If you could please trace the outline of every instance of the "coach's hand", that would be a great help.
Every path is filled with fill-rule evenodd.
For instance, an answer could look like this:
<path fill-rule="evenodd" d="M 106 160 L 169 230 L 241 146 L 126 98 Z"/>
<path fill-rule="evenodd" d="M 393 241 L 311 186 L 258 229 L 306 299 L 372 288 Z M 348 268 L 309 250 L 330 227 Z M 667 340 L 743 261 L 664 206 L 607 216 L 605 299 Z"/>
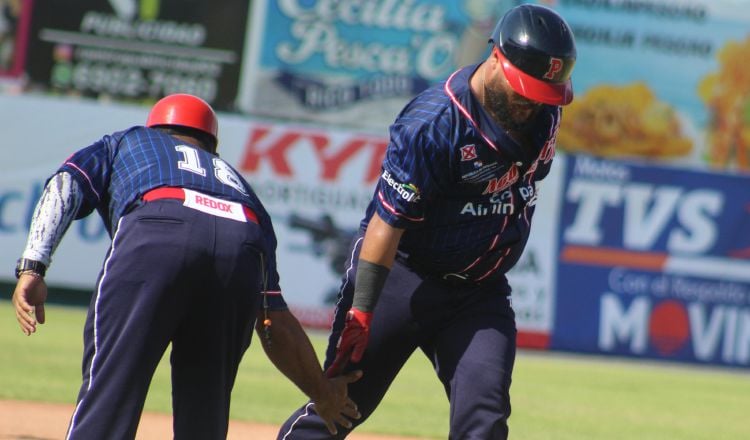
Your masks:
<path fill-rule="evenodd" d="M 37 323 L 42 324 L 45 322 L 45 313 L 44 304 L 47 298 L 47 287 L 43 278 L 34 274 L 21 274 L 13 294 L 12 301 L 15 309 L 17 320 L 24 334 L 29 335 L 35 332 Z"/>
<path fill-rule="evenodd" d="M 339 375 L 350 361 L 355 363 L 360 361 L 367 346 L 369 338 L 369 332 L 373 314 L 370 312 L 364 312 L 353 306 L 347 314 L 344 328 L 338 342 L 336 356 L 332 364 L 325 373 L 329 377 L 333 377 Z"/>
<path fill-rule="evenodd" d="M 361 415 L 357 408 L 357 406 L 348 396 L 348 385 L 358 380 L 362 377 L 362 370 L 356 370 L 343 375 L 327 379 L 327 385 L 328 389 L 319 397 L 313 400 L 315 412 L 323 419 L 329 432 L 333 435 L 337 434 L 336 424 L 340 425 L 346 428 L 352 428 L 352 423 L 350 419 L 359 419 Z"/>

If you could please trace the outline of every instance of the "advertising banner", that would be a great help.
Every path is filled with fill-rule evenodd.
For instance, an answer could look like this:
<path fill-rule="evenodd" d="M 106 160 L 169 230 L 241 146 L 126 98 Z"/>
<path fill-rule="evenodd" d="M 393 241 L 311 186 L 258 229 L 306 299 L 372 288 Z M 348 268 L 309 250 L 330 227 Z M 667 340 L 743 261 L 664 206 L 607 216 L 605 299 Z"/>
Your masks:
<path fill-rule="evenodd" d="M 689 171 L 600 160 L 584 156 L 569 157 L 565 173 L 559 241 L 560 251 L 552 348 L 558 349 L 750 367 L 750 191 L 750 177 Z"/>
<path fill-rule="evenodd" d="M 203 98 L 219 110 L 233 110 L 235 105 L 249 2 L 234 0 L 204 2 L 192 0 L 48 0 L 34 3 L 30 46 L 27 67 L 31 89 L 71 95 L 127 101 L 153 101 L 167 94 L 178 92 L 192 93 Z"/>
<path fill-rule="evenodd" d="M 251 121 L 242 153 L 229 161 L 251 182 L 273 218 L 278 240 L 281 280 L 285 295 L 298 313 L 307 313 L 307 322 L 317 322 L 323 327 L 329 326 L 331 309 L 336 300 L 342 276 L 351 263 L 350 244 L 372 196 L 377 179 L 381 178 L 381 165 L 388 139 L 358 132 L 331 129 L 323 130 L 299 124 L 272 124 Z M 553 172 L 544 180 L 536 210 L 534 228 L 526 253 L 510 276 L 513 289 L 513 305 L 518 318 L 519 345 L 546 349 L 552 324 L 554 283 L 556 222 L 558 215 L 562 175 L 553 167 Z"/>
<path fill-rule="evenodd" d="M 640 158 L 672 165 L 738 171 L 750 171 L 750 79 L 743 63 L 750 55 L 750 10 L 736 0 L 541 0 L 536 2 L 473 0 L 451 1 L 338 1 L 255 1 L 247 43 L 239 104 L 242 111 L 287 119 L 306 120 L 367 129 L 383 134 L 403 106 L 414 94 L 445 78 L 459 66 L 482 61 L 487 53 L 487 40 L 497 20 L 507 9 L 522 3 L 537 3 L 553 8 L 569 22 L 576 40 L 578 56 L 572 79 L 576 98 L 566 109 L 558 140 L 561 150 L 619 158 Z"/>
<path fill-rule="evenodd" d="M 29 227 L 34 209 L 43 189 L 46 179 L 77 149 L 91 144 L 103 135 L 129 126 L 143 123 L 148 108 L 121 106 L 104 106 L 91 102 L 76 102 L 43 96 L 0 96 L 0 119 L 3 123 L 3 147 L 9 157 L 0 163 L 0 259 L 0 276 L 5 281 L 15 281 L 13 270 L 25 247 Z M 97 215 L 91 215 L 72 224 L 54 255 L 46 280 L 50 286 L 78 289 L 91 289 L 94 285 L 110 241 L 103 224 Z"/>
<path fill-rule="evenodd" d="M 519 330 L 517 338 L 520 347 L 547 349 L 549 346 L 554 317 L 557 262 L 557 240 L 562 196 L 563 174 L 567 158 L 558 153 L 554 160 L 549 174 L 540 182 L 530 236 L 523 254 L 517 264 L 508 272 L 508 279 L 512 289 L 512 302 Z"/>
<path fill-rule="evenodd" d="M 0 77 L 18 77 L 23 71 L 25 65 L 31 15 L 32 0 L 7 0 L 0 2 Z"/>
<path fill-rule="evenodd" d="M 353 131 L 321 129 L 299 124 L 289 125 L 257 120 L 221 113 L 219 117 L 219 154 L 251 183 L 271 215 L 278 240 L 277 257 L 284 296 L 302 322 L 310 326 L 328 328 L 342 276 L 350 260 L 349 246 L 372 195 L 386 145 L 386 139 Z M 0 120 L 14 121 L 5 125 L 4 137 L 8 150 L 23 152 L 0 164 L 0 250 L 0 279 L 13 282 L 13 267 L 24 248 L 31 216 L 46 179 L 76 149 L 89 145 L 105 134 L 143 123 L 149 108 L 142 106 L 107 105 L 42 96 L 0 96 Z M 541 188 L 533 230 L 526 254 L 511 275 L 521 344 L 542 348 L 548 345 L 553 312 L 556 220 L 562 175 L 555 166 Z M 73 223 L 56 252 L 46 278 L 51 286 L 81 289 L 93 288 L 110 240 L 98 216 L 92 215 Z M 32 145 L 28 134 L 34 133 Z"/>
<path fill-rule="evenodd" d="M 578 57 L 573 74 L 575 100 L 566 109 L 558 140 L 560 148 L 569 152 L 580 152 L 607 157 L 640 158 L 681 166 L 727 170 L 750 171 L 750 77 L 746 73 L 745 61 L 750 55 L 750 10 L 745 3 L 735 0 L 657 0 L 635 1 L 609 0 L 557 0 L 547 2 L 564 16 L 572 28 L 578 48 Z"/>
<path fill-rule="evenodd" d="M 444 79 L 459 66 L 480 61 L 486 51 L 488 37 L 501 14 L 517 2 L 492 0 L 376 0 L 365 2 L 353 0 L 336 1 L 260 0 L 254 2 L 243 71 L 240 105 L 244 112 L 283 118 L 309 120 L 370 129 L 383 133 L 403 105 L 413 96 L 431 84 Z"/>
<path fill-rule="evenodd" d="M 336 299 L 341 277 L 350 260 L 349 246 L 373 193 L 375 182 L 380 176 L 380 166 L 387 143 L 383 138 L 346 131 L 326 130 L 306 126 L 252 122 L 247 125 L 246 138 L 236 159 L 228 159 L 251 183 L 272 217 L 277 234 L 282 288 L 296 304 L 311 306 L 332 306 Z"/>

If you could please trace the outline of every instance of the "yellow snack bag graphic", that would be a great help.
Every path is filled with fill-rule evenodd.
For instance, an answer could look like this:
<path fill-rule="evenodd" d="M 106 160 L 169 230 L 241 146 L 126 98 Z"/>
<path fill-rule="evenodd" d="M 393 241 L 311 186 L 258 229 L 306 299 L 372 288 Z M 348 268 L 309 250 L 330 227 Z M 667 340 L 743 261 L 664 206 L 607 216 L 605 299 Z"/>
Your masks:
<path fill-rule="evenodd" d="M 728 168 L 735 167 L 740 170 L 750 170 L 750 70 L 747 66 L 747 60 L 750 55 L 750 36 L 741 42 L 728 42 L 717 54 L 719 70 L 704 77 L 698 87 L 698 95 L 706 103 L 710 116 L 710 122 L 707 128 L 707 139 L 709 146 L 707 161 L 716 168 Z"/>
<path fill-rule="evenodd" d="M 601 85 L 592 88 L 564 110 L 564 119 L 558 138 L 558 144 L 562 150 L 592 154 L 607 157 L 639 157 L 672 158 L 688 155 L 692 149 L 692 141 L 681 134 L 681 127 L 675 110 L 665 103 L 659 102 L 645 83 L 637 82 L 625 86 Z"/>

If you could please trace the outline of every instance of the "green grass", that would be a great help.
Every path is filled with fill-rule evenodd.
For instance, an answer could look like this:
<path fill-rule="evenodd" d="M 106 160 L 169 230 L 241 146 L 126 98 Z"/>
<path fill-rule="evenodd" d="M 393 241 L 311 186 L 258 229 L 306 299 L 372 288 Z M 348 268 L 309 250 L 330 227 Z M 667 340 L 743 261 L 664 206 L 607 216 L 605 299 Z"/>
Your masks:
<path fill-rule="evenodd" d="M 512 389 L 514 410 L 511 426 L 514 437 L 532 439 L 660 439 L 750 439 L 750 424 L 747 417 L 747 410 L 750 406 L 750 371 L 735 371 L 612 359 L 574 356 L 527 354 L 518 360 Z"/>
<path fill-rule="evenodd" d="M 517 360 L 512 390 L 513 412 L 511 419 L 511 438 L 564 440 L 569 439 L 685 439 L 750 439 L 750 423 L 746 417 L 750 404 L 750 371 L 692 367 L 672 364 L 522 351 Z M 0 302 L 0 398 L 69 403 L 73 403 L 80 384 L 81 336 L 86 310 L 74 307 L 48 306 L 47 321 L 34 336 L 26 337 L 20 332 L 8 300 Z M 416 355 L 405 366 L 376 412 L 358 431 L 407 435 L 438 439 L 448 438 L 448 406 L 441 386 L 424 357 Z M 279 424 L 305 400 L 304 396 L 271 365 L 255 342 L 244 358 L 234 390 L 231 415 L 233 419 Z M 169 366 L 164 360 L 155 374 L 145 410 L 161 412 L 170 412 Z M 310 334 L 321 357 L 325 342 L 325 335 Z"/>
<path fill-rule="evenodd" d="M 22 334 L 9 301 L 0 300 L 0 398 L 74 404 L 81 381 L 82 330 L 85 318 L 85 308 L 47 305 L 47 323 L 39 326 L 36 333 L 28 337 Z M 448 407 L 442 386 L 432 372 L 429 362 L 422 357 L 415 356 L 402 371 L 377 412 L 360 427 L 357 431 L 419 436 L 437 438 L 445 438 L 448 428 Z M 306 397 L 270 363 L 259 344 L 255 340 L 243 359 L 233 392 L 231 415 L 233 419 L 281 425 L 293 411 L 306 402 Z M 171 413 L 171 395 L 168 356 L 164 356 L 154 376 L 145 407 L 146 411 Z M 326 342 L 326 334 L 310 334 L 321 360 Z M 424 411 L 430 411 L 429 418 L 424 415 Z"/>

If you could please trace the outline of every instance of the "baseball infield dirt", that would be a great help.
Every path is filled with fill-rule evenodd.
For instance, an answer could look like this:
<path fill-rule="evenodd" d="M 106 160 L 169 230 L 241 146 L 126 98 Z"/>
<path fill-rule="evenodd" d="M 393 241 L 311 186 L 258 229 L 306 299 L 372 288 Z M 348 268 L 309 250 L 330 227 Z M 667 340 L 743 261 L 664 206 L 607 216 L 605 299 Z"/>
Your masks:
<path fill-rule="evenodd" d="M 73 410 L 72 405 L 14 401 L 0 401 L 0 439 L 27 440 L 56 440 L 64 438 L 69 418 Z M 171 421 L 171 416 L 163 414 L 144 413 L 141 420 L 136 438 L 140 440 L 160 440 L 172 438 Z M 254 424 L 245 422 L 231 421 L 227 438 L 231 440 L 267 440 L 275 439 L 278 430 L 277 426 Z M 353 440 L 419 440 L 415 438 L 372 435 L 359 433 L 354 433 L 347 438 Z"/>

